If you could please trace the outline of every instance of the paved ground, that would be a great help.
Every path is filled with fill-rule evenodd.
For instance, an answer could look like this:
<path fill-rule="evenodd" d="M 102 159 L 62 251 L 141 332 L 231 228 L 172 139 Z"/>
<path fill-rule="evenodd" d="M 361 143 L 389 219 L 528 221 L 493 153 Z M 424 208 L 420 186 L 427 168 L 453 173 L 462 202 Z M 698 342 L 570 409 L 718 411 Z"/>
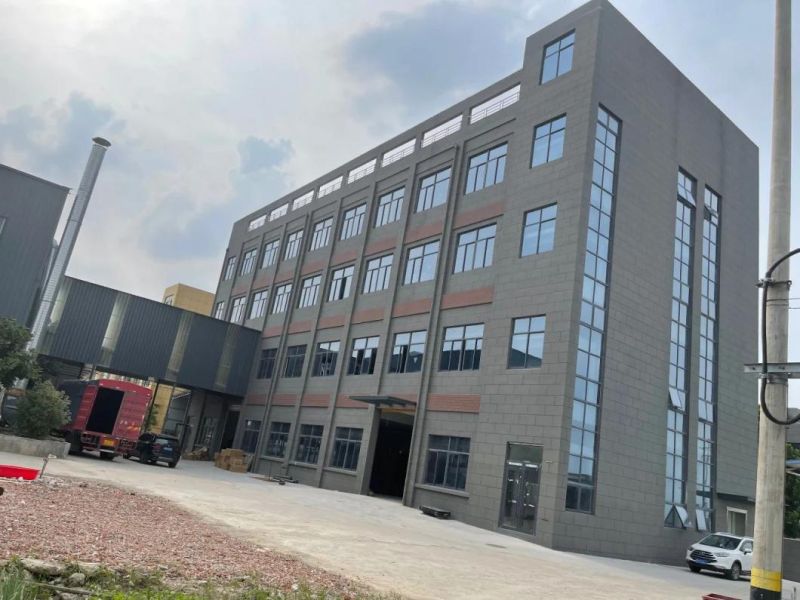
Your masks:
<path fill-rule="evenodd" d="M 414 599 L 596 599 L 699 600 L 704 593 L 715 592 L 742 599 L 749 598 L 749 585 L 746 581 L 732 582 L 713 574 L 692 574 L 686 569 L 564 553 L 453 521 L 441 521 L 427 517 L 396 502 L 294 485 L 279 486 L 250 476 L 220 471 L 208 463 L 183 462 L 175 469 L 154 467 L 117 459 L 111 464 L 89 456 L 52 461 L 47 470 L 53 474 L 97 479 L 154 493 L 172 500 L 256 544 L 294 554 L 309 563 L 354 578 L 383 591 L 395 591 Z M 0 463 L 36 466 L 42 463 L 39 459 L 0 453 Z M 789 599 L 795 586 L 800 600 L 800 584 L 785 583 L 785 597 Z"/>

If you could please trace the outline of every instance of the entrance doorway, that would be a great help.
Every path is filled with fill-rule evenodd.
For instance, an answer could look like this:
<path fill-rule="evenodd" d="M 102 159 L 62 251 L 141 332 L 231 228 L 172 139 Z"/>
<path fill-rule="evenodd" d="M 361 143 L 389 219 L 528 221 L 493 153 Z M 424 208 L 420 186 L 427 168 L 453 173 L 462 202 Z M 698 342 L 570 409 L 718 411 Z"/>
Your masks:
<path fill-rule="evenodd" d="M 410 449 L 413 421 L 413 415 L 399 412 L 389 412 L 385 411 L 381 412 L 370 480 L 370 491 L 376 495 L 390 496 L 402 498 Z"/>
<path fill-rule="evenodd" d="M 234 440 L 240 414 L 239 411 L 229 410 L 225 422 L 225 426 L 221 437 L 220 450 L 231 448 L 233 447 Z"/>
<path fill-rule="evenodd" d="M 539 493 L 541 464 L 542 460 L 542 447 L 528 444 L 509 443 L 507 449 L 507 456 L 505 464 L 505 481 L 500 522 L 500 526 L 530 535 L 535 534 Z"/>

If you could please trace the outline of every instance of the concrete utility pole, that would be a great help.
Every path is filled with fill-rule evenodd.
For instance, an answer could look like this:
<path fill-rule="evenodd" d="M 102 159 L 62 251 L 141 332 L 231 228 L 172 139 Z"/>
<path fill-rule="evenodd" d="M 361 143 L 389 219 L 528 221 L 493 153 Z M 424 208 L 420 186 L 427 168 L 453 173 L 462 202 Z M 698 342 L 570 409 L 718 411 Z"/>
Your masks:
<path fill-rule="evenodd" d="M 777 425 L 761 413 L 759 424 L 759 443 L 754 536 L 754 551 L 751 584 L 751 600 L 780 600 L 782 588 L 782 555 L 785 471 L 785 426 Z M 790 251 L 791 119 L 791 0 L 776 0 L 773 112 L 769 224 L 767 262 L 770 266 Z M 774 273 L 774 283 L 769 286 L 769 294 L 765 327 L 768 343 L 770 364 L 787 362 L 788 335 L 789 261 L 782 264 Z M 766 387 L 764 402 L 777 419 L 785 419 L 787 414 L 788 378 L 772 375 Z"/>

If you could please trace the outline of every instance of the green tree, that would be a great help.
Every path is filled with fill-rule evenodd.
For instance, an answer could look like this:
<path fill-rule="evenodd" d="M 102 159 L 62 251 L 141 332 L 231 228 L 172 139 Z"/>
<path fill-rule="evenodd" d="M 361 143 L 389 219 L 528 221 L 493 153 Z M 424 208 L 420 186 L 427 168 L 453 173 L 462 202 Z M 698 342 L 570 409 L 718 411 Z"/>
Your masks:
<path fill-rule="evenodd" d="M 57 429 L 69 421 L 69 404 L 65 394 L 55 389 L 50 381 L 40 381 L 26 391 L 25 395 L 18 404 L 14 430 L 18 435 L 39 439 L 46 438 L 52 430 Z"/>
<path fill-rule="evenodd" d="M 38 370 L 35 355 L 26 349 L 26 345 L 30 339 L 30 332 L 24 327 L 18 324 L 14 319 L 0 318 L 0 386 L 10 388 L 16 380 L 38 377 Z"/>
<path fill-rule="evenodd" d="M 785 493 L 785 503 L 784 536 L 790 538 L 800 538 L 800 477 L 787 474 L 786 478 Z M 787 459 L 800 459 L 800 451 L 787 443 Z"/>

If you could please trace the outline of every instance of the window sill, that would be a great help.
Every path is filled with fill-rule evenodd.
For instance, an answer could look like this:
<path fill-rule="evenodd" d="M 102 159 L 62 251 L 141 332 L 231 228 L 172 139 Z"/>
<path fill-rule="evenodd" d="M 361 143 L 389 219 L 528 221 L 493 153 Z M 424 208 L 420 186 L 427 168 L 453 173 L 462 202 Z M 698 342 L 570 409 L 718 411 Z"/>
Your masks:
<path fill-rule="evenodd" d="M 470 494 L 464 491 L 447 488 L 425 484 L 420 484 L 415 484 L 415 488 L 427 491 L 445 494 L 463 498 L 468 499 L 470 498 Z"/>
<path fill-rule="evenodd" d="M 289 464 L 291 466 L 313 469 L 317 469 L 318 465 L 314 463 L 309 463 L 294 461 L 290 461 Z"/>
<path fill-rule="evenodd" d="M 333 467 L 325 467 L 322 469 L 326 472 L 336 473 L 339 474 L 353 476 L 357 476 L 357 470 L 351 470 Z"/>
<path fill-rule="evenodd" d="M 283 462 L 284 458 L 280 457 L 263 455 L 259 458 L 262 460 L 265 460 L 273 462 Z"/>

